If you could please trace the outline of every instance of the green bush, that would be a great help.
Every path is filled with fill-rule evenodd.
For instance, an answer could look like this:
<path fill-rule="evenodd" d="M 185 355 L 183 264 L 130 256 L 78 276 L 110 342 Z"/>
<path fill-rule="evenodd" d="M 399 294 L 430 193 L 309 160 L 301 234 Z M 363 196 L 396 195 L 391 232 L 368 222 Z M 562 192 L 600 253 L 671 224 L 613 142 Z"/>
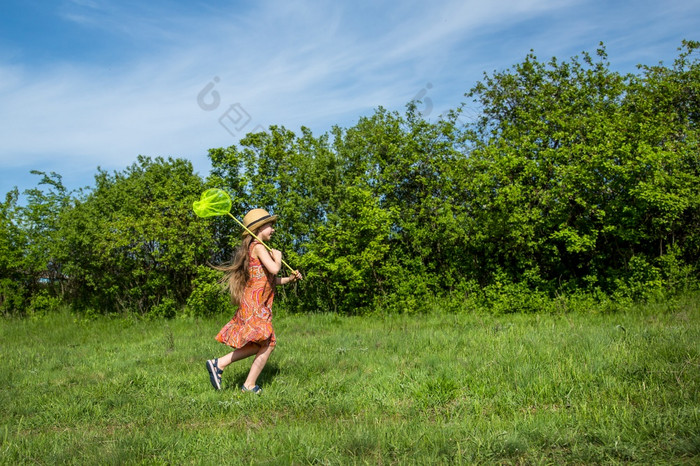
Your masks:
<path fill-rule="evenodd" d="M 175 300 L 169 297 L 165 297 L 157 304 L 151 307 L 147 314 L 148 318 L 174 318 L 177 312 L 178 306 Z"/>
<path fill-rule="evenodd" d="M 666 290 L 672 294 L 686 294 L 698 285 L 695 275 L 696 272 L 692 265 L 686 263 L 682 258 L 682 254 L 680 249 L 676 244 L 668 249 L 668 251 L 657 259 L 658 269 L 663 279 Z"/>
<path fill-rule="evenodd" d="M 213 237 L 210 223 L 196 217 L 192 210 L 192 203 L 203 191 L 203 181 L 194 171 L 190 162 L 182 159 L 141 157 L 123 172 L 111 174 L 100 171 L 96 177 L 97 186 L 65 211 L 60 220 L 58 233 L 61 237 L 57 254 L 62 272 L 67 277 L 66 294 L 76 307 L 99 309 L 103 312 L 133 312 L 144 315 L 153 312 L 154 305 L 157 313 L 172 314 L 170 300 L 174 300 L 177 307 L 183 306 L 191 292 L 191 279 L 195 274 L 197 265 L 205 263 L 213 246 Z"/>
<path fill-rule="evenodd" d="M 535 289 L 531 289 L 525 282 L 513 282 L 509 280 L 507 276 L 503 275 L 496 278 L 494 283 L 483 288 L 483 298 L 482 305 L 485 309 L 489 309 L 491 313 L 497 315 L 517 313 L 551 312 L 554 303 L 545 293 Z"/>
<path fill-rule="evenodd" d="M 264 208 L 280 217 L 271 246 L 284 252 L 285 260 L 307 277 L 283 297 L 289 312 L 329 311 L 348 315 L 373 313 L 421 313 L 437 306 L 458 311 L 487 308 L 493 313 L 554 312 L 585 304 L 589 296 L 611 310 L 697 287 L 700 258 L 700 175 L 697 168 L 700 149 L 700 42 L 684 41 L 674 65 L 640 66 L 638 73 L 622 75 L 611 68 L 604 48 L 565 60 L 540 61 L 532 52 L 511 68 L 487 74 L 466 95 L 470 100 L 433 122 L 425 120 L 413 101 L 403 114 L 379 108 L 347 129 L 337 127 L 318 137 L 305 127 L 298 134 L 278 126 L 245 137 L 235 146 L 210 150 L 212 169 L 205 183 L 186 160 L 141 157 L 122 173 L 98 172 L 95 188 L 74 199 L 67 193 L 57 174 L 45 175 L 42 181 L 49 189 L 28 190 L 28 206 L 19 206 L 16 189 L 0 205 L 0 296 L 1 312 L 21 312 L 40 287 L 36 277 L 46 277 L 62 285 L 53 292 L 77 308 L 170 316 L 185 304 L 187 314 L 202 316 L 230 310 L 227 297 L 219 292 L 215 277 L 200 266 L 229 257 L 241 230 L 230 218 L 200 219 L 192 211 L 192 203 L 206 187 L 219 187 L 232 194 L 232 213 L 240 218 L 252 207 Z M 471 107 L 479 107 L 479 114 L 465 120 L 461 115 Z M 50 307 L 44 296 L 36 300 L 37 309 Z"/>
<path fill-rule="evenodd" d="M 41 290 L 31 298 L 28 310 L 28 314 L 35 316 L 42 316 L 54 311 L 58 310 L 61 304 L 61 299 L 55 296 L 51 296 L 47 290 Z"/>
<path fill-rule="evenodd" d="M 222 273 L 206 266 L 199 266 L 197 269 L 197 274 L 193 282 L 193 290 L 186 302 L 185 314 L 194 317 L 204 317 L 232 311 L 232 305 L 230 299 L 230 295 L 225 292 L 219 281 L 222 277 Z"/>
<path fill-rule="evenodd" d="M 24 312 L 27 304 L 27 290 L 16 280 L 8 278 L 2 278 L 0 281 L 0 313 L 7 315 Z"/>

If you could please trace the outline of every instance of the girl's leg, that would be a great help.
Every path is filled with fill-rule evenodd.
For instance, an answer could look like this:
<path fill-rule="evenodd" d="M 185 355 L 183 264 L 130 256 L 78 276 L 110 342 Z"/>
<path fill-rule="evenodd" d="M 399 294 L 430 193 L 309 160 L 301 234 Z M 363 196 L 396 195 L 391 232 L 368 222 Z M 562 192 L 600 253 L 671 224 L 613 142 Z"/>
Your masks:
<path fill-rule="evenodd" d="M 218 357 L 217 365 L 219 369 L 223 370 L 227 366 L 232 363 L 239 360 L 247 358 L 259 352 L 260 346 L 254 343 L 249 343 L 244 346 L 233 351 L 219 358 Z"/>
<path fill-rule="evenodd" d="M 266 363 L 270 355 L 274 349 L 274 346 L 264 345 L 265 346 L 260 346 L 258 351 L 252 364 L 247 378 L 243 386 L 249 390 L 255 387 L 257 379 Z"/>

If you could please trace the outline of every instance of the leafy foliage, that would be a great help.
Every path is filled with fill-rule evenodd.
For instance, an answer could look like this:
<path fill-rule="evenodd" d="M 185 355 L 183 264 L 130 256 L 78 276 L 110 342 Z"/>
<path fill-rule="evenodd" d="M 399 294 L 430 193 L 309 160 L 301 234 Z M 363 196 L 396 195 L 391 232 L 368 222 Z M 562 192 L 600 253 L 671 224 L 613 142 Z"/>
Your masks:
<path fill-rule="evenodd" d="M 199 266 L 197 269 L 197 274 L 192 283 L 192 291 L 186 302 L 188 314 L 193 317 L 206 317 L 232 311 L 230 299 L 230 295 L 226 294 L 219 282 L 222 277 L 221 273 L 207 266 Z"/>
<path fill-rule="evenodd" d="M 123 173 L 97 173 L 95 189 L 77 198 L 66 192 L 58 175 L 40 173 L 45 190 L 30 190 L 26 207 L 19 206 L 17 190 L 8 194 L 0 212 L 0 309 L 6 313 L 23 309 L 37 295 L 61 298 L 79 307 L 170 316 L 185 304 L 192 315 L 207 315 L 227 307 L 205 264 L 226 262 L 241 238 L 240 227 L 228 217 L 196 218 L 190 207 L 206 187 L 222 189 L 231 195 L 231 213 L 238 218 L 257 206 L 280 216 L 273 242 L 307 278 L 284 294 L 288 309 L 359 314 L 370 312 L 419 312 L 448 296 L 465 307 L 488 305 L 495 313 L 530 312 L 558 307 L 558 296 L 587 293 L 596 299 L 642 300 L 686 289 L 697 282 L 700 251 L 700 160 L 698 124 L 700 93 L 699 42 L 684 41 L 674 65 L 640 66 L 637 75 L 612 72 L 603 45 L 592 55 L 542 62 L 532 52 L 512 68 L 488 74 L 465 95 L 469 100 L 434 122 L 424 120 L 413 101 L 402 114 L 380 108 L 348 129 L 336 127 L 319 137 L 303 126 L 298 134 L 278 125 L 243 138 L 238 145 L 209 150 L 213 170 L 203 181 L 186 161 L 141 158 Z M 472 120 L 464 117 L 474 104 L 481 112 Z"/>
<path fill-rule="evenodd" d="M 501 266 L 513 276 L 534 269 L 547 280 L 564 278 L 574 283 L 599 283 L 608 289 L 619 274 L 633 273 L 629 265 L 633 257 L 643 255 L 651 260 L 663 256 L 688 227 L 698 228 L 683 221 L 689 215 L 694 218 L 698 210 L 698 172 L 691 159 L 697 160 L 697 124 L 687 125 L 688 113 L 677 115 L 688 104 L 682 96 L 694 96 L 684 85 L 671 85 L 675 81 L 690 83 L 689 71 L 680 66 L 666 75 L 649 68 L 643 77 L 621 76 L 608 70 L 605 52 L 601 48 L 598 63 L 586 54 L 582 63 L 575 59 L 562 65 L 553 59 L 547 67 L 531 55 L 512 72 L 497 73 L 475 87 L 470 96 L 477 96 L 485 114 L 474 128 L 473 139 L 476 149 L 470 154 L 475 166 L 474 178 L 480 180 L 474 204 L 487 206 L 479 212 L 479 223 L 492 232 L 491 238 L 517 253 L 509 260 L 501 254 L 497 263 L 484 265 L 495 270 Z M 684 102 L 660 106 L 654 102 Z M 697 61 L 691 71 L 697 75 Z M 679 144 L 679 138 L 692 143 Z M 685 259 L 697 259 L 695 253 Z"/>
<path fill-rule="evenodd" d="M 211 234 L 206 228 L 207 224 L 197 220 L 191 209 L 192 202 L 199 197 L 203 187 L 201 179 L 193 173 L 191 164 L 183 160 L 139 157 L 138 161 L 122 173 L 109 174 L 101 170 L 96 177 L 96 188 L 83 199 L 76 201 L 74 206 L 63 216 L 60 231 L 63 240 L 62 259 L 65 274 L 71 278 L 70 297 L 78 306 L 113 311 L 131 310 L 144 314 L 152 308 L 166 302 L 182 306 L 191 292 L 191 279 L 196 275 L 197 266 L 206 262 L 212 245 Z M 171 314 L 167 305 L 161 311 Z"/>
<path fill-rule="evenodd" d="M 27 206 L 18 205 L 19 194 L 16 188 L 7 194 L 5 202 L 0 206 L 0 311 L 7 313 L 23 312 L 28 307 L 33 308 L 33 296 L 37 294 L 58 296 L 63 290 L 64 278 L 57 255 L 61 239 L 58 230 L 59 219 L 69 204 L 70 195 L 62 184 L 62 177 L 55 173 L 48 174 L 38 171 L 31 172 L 42 177 L 38 187 L 27 191 Z"/>

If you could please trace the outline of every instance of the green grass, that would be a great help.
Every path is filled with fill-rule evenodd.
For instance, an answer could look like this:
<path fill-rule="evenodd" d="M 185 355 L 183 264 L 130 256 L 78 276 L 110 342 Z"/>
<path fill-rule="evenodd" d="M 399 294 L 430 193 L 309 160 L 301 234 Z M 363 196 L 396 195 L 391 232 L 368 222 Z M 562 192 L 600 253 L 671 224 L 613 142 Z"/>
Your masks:
<path fill-rule="evenodd" d="M 260 397 L 238 392 L 251 360 L 234 363 L 224 374 L 224 391 L 212 390 L 203 361 L 226 352 L 212 337 L 230 316 L 201 320 L 141 321 L 129 318 L 99 318 L 87 321 L 66 313 L 33 320 L 8 319 L 0 322 L 0 461 L 4 464 L 469 464 L 586 464 L 590 463 L 697 464 L 700 460 L 700 315 L 697 296 L 617 314 L 511 315 L 442 315 L 370 317 L 340 317 L 332 315 L 292 315 L 275 317 L 278 346 L 258 381 L 265 391 Z"/>

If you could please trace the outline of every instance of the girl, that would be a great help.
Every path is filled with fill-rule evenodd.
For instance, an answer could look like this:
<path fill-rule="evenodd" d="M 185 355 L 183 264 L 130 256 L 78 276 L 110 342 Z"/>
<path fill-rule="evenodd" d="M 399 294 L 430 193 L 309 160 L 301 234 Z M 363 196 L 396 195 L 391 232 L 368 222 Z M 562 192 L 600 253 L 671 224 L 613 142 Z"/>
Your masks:
<path fill-rule="evenodd" d="M 261 393 L 261 389 L 256 383 L 258 377 L 275 347 L 276 339 L 272 324 L 272 315 L 271 310 L 276 285 L 282 285 L 303 279 L 298 270 L 291 277 L 276 277 L 282 266 L 282 253 L 278 250 L 269 250 L 245 231 L 242 243 L 236 250 L 231 264 L 216 269 L 226 272 L 223 280 L 231 294 L 232 302 L 239 306 L 234 316 L 220 331 L 216 336 L 216 340 L 235 349 L 224 356 L 205 362 L 212 385 L 217 390 L 221 390 L 221 376 L 224 368 L 233 362 L 255 355 L 247 379 L 241 388 L 243 392 Z M 243 218 L 243 224 L 263 242 L 268 242 L 275 231 L 272 224 L 278 219 L 262 209 L 253 209 Z"/>

